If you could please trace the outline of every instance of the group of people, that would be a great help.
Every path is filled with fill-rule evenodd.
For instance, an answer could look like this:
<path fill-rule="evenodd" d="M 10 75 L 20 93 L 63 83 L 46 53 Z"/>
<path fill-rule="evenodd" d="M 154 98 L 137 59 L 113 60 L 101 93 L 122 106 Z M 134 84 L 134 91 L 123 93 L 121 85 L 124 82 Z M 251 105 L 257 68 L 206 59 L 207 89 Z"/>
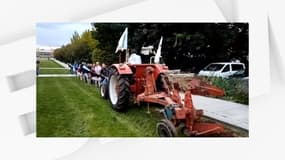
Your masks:
<path fill-rule="evenodd" d="M 108 67 L 104 64 L 106 63 L 99 64 L 101 63 L 97 62 L 94 64 L 82 62 L 81 64 L 76 64 L 78 63 L 72 64 L 74 65 L 69 64 L 70 70 L 72 74 L 76 74 L 80 79 L 90 84 L 95 84 L 96 86 L 100 86 L 101 83 L 103 83 L 105 82 L 109 75 Z"/>
<path fill-rule="evenodd" d="M 103 63 L 101 64 L 98 62 L 92 64 L 92 63 L 81 62 L 81 63 L 68 64 L 71 74 L 74 74 L 82 80 L 90 84 L 94 84 L 99 87 L 101 83 L 107 83 L 107 82 L 109 75 L 109 68 Z M 136 53 L 133 49 L 127 63 L 132 64 L 141 64 L 142 62 L 141 57 L 138 55 Z"/>

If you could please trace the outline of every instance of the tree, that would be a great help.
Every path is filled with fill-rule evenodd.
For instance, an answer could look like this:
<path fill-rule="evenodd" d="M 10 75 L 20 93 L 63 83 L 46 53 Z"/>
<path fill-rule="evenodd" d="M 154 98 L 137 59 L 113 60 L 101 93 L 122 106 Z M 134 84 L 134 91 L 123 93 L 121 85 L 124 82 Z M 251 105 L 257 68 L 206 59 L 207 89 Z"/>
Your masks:
<path fill-rule="evenodd" d="M 103 62 L 109 64 L 111 64 L 115 62 L 118 62 L 118 54 L 115 53 L 116 48 L 120 37 L 124 30 L 127 26 L 126 24 L 108 23 L 99 23 L 94 23 L 92 24 L 95 29 L 92 32 L 92 38 L 97 40 L 96 50 L 93 50 L 93 61 L 98 61 Z"/>
<path fill-rule="evenodd" d="M 92 53 L 96 46 L 97 41 L 94 39 L 93 39 L 91 31 L 87 30 L 80 35 L 76 32 L 75 31 L 70 40 L 70 43 L 64 46 L 63 46 L 55 51 L 55 58 L 56 58 L 65 62 L 69 62 L 69 63 L 85 61 L 86 62 L 92 62 Z"/>
<path fill-rule="evenodd" d="M 171 70 L 177 68 L 184 70 L 188 70 L 193 72 L 197 72 L 211 62 L 224 61 L 230 61 L 233 59 L 238 59 L 243 62 L 248 66 L 248 23 L 92 23 L 93 28 L 91 31 L 87 31 L 80 35 L 76 32 L 72 35 L 70 44 L 63 47 L 55 52 L 55 56 L 69 62 L 78 61 L 83 61 L 92 62 L 98 61 L 110 64 L 114 63 L 118 63 L 118 56 L 115 52 L 119 39 L 126 27 L 128 27 L 128 48 L 137 50 L 138 54 L 143 46 L 153 45 L 156 51 L 161 36 L 164 36 L 162 47 L 162 57 Z M 144 62 L 149 64 L 149 56 L 141 55 Z"/>

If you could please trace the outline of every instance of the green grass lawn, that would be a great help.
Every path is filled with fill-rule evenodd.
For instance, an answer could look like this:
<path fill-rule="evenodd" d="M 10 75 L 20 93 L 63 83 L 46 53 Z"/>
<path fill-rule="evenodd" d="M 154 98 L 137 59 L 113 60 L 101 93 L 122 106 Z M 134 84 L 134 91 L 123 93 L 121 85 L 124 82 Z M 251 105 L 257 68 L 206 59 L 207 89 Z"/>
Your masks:
<path fill-rule="evenodd" d="M 111 109 L 109 101 L 101 98 L 99 94 L 99 90 L 95 87 L 87 84 L 75 78 L 37 78 L 37 136 L 40 137 L 95 137 L 149 137 L 156 136 L 156 124 L 160 117 L 158 112 L 152 109 L 152 114 L 146 114 L 146 107 L 130 107 L 126 113 L 119 113 Z"/>
<path fill-rule="evenodd" d="M 40 74 L 70 74 L 70 70 L 68 69 L 40 69 Z"/>
<path fill-rule="evenodd" d="M 154 107 L 150 108 L 152 114 L 147 114 L 147 110 L 146 105 L 142 105 L 142 107 L 134 106 L 129 107 L 126 113 L 120 113 L 111 109 L 110 102 L 100 97 L 98 88 L 93 85 L 92 86 L 83 82 L 75 78 L 70 78 L 56 77 L 46 78 L 37 77 L 37 107 L 36 111 L 37 121 L 37 137 L 156 137 L 156 124 L 162 117 Z M 226 132 L 238 137 L 248 137 L 248 132 L 224 124 Z M 200 120 L 204 121 L 205 117 Z M 180 134 L 179 134 L 179 136 L 185 136 Z"/>
<path fill-rule="evenodd" d="M 40 60 L 40 68 L 63 68 L 63 67 L 52 60 Z"/>

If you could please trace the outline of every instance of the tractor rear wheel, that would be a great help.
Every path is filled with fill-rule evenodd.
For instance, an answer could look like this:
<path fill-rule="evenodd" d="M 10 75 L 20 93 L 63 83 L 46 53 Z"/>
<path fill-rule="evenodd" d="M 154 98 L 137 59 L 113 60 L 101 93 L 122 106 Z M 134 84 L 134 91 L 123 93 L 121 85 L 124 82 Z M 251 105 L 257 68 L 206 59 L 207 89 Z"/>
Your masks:
<path fill-rule="evenodd" d="M 157 132 L 160 137 L 175 137 L 177 136 L 177 132 L 175 127 L 172 122 L 166 119 L 165 119 L 161 120 L 161 121 L 157 123 Z"/>
<path fill-rule="evenodd" d="M 109 97 L 113 109 L 117 111 L 123 111 L 128 107 L 130 99 L 131 92 L 130 91 L 129 77 L 126 75 L 120 75 L 116 69 L 112 69 L 109 79 L 108 89 Z"/>

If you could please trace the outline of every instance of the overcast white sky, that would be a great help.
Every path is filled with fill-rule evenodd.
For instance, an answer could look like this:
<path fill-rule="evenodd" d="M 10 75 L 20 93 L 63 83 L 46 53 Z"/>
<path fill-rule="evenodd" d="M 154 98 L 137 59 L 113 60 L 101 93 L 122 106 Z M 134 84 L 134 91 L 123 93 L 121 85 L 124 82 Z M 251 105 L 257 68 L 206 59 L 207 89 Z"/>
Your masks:
<path fill-rule="evenodd" d="M 36 43 L 37 47 L 59 47 L 70 42 L 70 39 L 75 31 L 76 31 L 80 34 L 86 30 L 92 28 L 92 27 L 90 23 L 37 23 L 36 28 Z"/>

